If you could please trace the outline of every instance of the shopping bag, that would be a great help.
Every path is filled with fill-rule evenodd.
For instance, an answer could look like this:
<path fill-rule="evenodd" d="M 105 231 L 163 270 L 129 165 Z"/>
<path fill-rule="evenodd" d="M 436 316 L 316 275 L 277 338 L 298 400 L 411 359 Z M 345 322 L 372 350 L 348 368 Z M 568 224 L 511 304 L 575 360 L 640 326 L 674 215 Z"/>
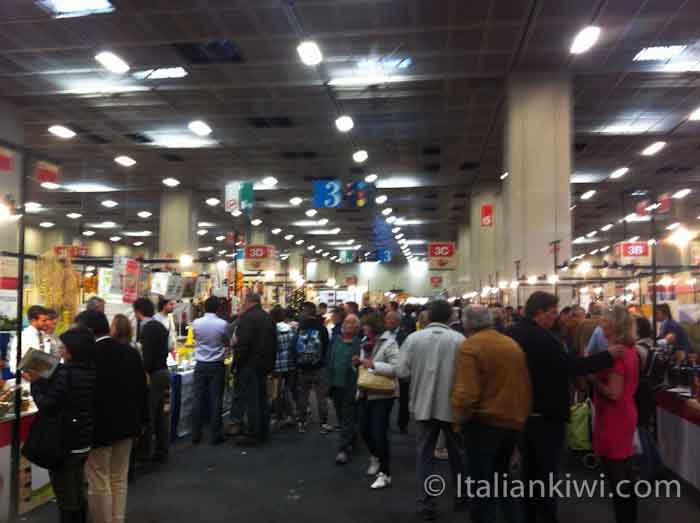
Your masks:
<path fill-rule="evenodd" d="M 589 400 L 576 404 L 571 409 L 570 420 L 567 426 L 567 442 L 569 450 L 578 451 L 591 451 L 592 447 L 590 427 L 591 409 L 590 401 Z"/>

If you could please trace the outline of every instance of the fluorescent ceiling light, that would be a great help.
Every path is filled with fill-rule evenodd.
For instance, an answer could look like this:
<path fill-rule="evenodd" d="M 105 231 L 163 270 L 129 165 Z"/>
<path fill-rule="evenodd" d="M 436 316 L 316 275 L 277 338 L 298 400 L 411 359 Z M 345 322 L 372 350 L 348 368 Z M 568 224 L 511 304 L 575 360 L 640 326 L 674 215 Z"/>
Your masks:
<path fill-rule="evenodd" d="M 397 221 L 397 217 L 395 216 L 390 216 L 386 218 L 386 222 L 390 224 L 392 224 L 396 222 Z"/>
<path fill-rule="evenodd" d="M 180 185 L 180 181 L 174 178 L 169 177 L 162 180 L 163 184 L 169 187 L 176 187 Z"/>
<path fill-rule="evenodd" d="M 666 146 L 666 142 L 662 141 L 657 141 L 647 147 L 643 150 L 641 154 L 645 156 L 652 156 L 656 154 L 662 150 Z"/>
<path fill-rule="evenodd" d="M 686 45 L 672 45 L 670 46 L 662 46 L 648 47 L 644 48 L 637 53 L 633 59 L 633 61 L 666 61 L 681 53 L 686 49 Z"/>
<path fill-rule="evenodd" d="M 147 133 L 152 140 L 148 145 L 155 147 L 183 149 L 188 149 L 214 147 L 221 145 L 215 140 L 211 138 L 196 136 L 189 134 L 184 134 L 181 132 L 171 132 L 157 133 Z"/>
<path fill-rule="evenodd" d="M 296 245 L 300 245 L 304 244 L 305 241 L 302 239 L 300 239 L 295 242 Z"/>
<path fill-rule="evenodd" d="M 146 219 L 151 217 L 152 215 L 152 213 L 148 211 L 139 211 L 137 214 L 137 216 L 143 219 Z"/>
<path fill-rule="evenodd" d="M 82 217 L 82 214 L 78 213 L 69 213 L 65 216 L 69 218 L 70 219 L 74 219 L 72 220 L 78 219 Z"/>
<path fill-rule="evenodd" d="M 108 239 L 112 242 L 119 242 L 122 238 L 119 236 L 113 236 Z"/>
<path fill-rule="evenodd" d="M 303 41 L 298 45 L 297 50 L 299 57 L 304 64 L 308 66 L 315 66 L 321 63 L 323 59 L 322 53 L 317 43 L 313 41 Z"/>
<path fill-rule="evenodd" d="M 217 198 L 208 198 L 205 202 L 208 206 L 212 206 L 212 207 L 216 206 L 220 204 L 220 200 Z"/>
<path fill-rule="evenodd" d="M 680 199 L 684 198 L 692 192 L 690 188 L 685 188 L 675 192 L 672 196 L 672 198 L 676 199 Z"/>
<path fill-rule="evenodd" d="M 622 167 L 615 170 L 610 174 L 610 178 L 612 179 L 616 179 L 620 178 L 626 174 L 626 173 L 630 171 L 628 167 Z"/>
<path fill-rule="evenodd" d="M 392 208 L 386 208 L 381 211 L 382 215 L 387 216 L 391 214 L 392 214 L 393 210 Z"/>
<path fill-rule="evenodd" d="M 600 248 L 600 252 L 605 252 L 610 249 L 610 248 L 609 244 L 608 246 L 603 246 L 605 247 Z"/>
<path fill-rule="evenodd" d="M 274 235 L 278 235 L 283 230 L 280 228 L 275 228 L 271 230 L 271 233 Z"/>
<path fill-rule="evenodd" d="M 101 65 L 111 72 L 118 74 L 123 74 L 129 71 L 130 67 L 124 60 L 112 52 L 106 51 L 96 54 L 95 58 Z"/>
<path fill-rule="evenodd" d="M 300 197 L 292 197 L 289 201 L 290 204 L 294 206 L 298 206 L 302 204 L 300 203 L 303 203 L 303 199 Z"/>
<path fill-rule="evenodd" d="M 115 228 L 118 226 L 115 222 L 111 221 L 103 221 L 105 222 L 91 223 L 86 224 L 87 227 L 91 228 L 104 229 L 108 229 Z"/>
<path fill-rule="evenodd" d="M 500 177 L 501 180 L 505 180 L 509 175 L 509 171 L 508 173 L 507 171 L 503 173 Z"/>
<path fill-rule="evenodd" d="M 636 222 L 644 222 L 649 221 L 651 220 L 651 216 L 647 215 L 639 215 L 635 213 L 631 213 L 626 216 L 623 220 L 629 223 Z"/>
<path fill-rule="evenodd" d="M 370 184 L 376 182 L 378 178 L 378 175 L 376 174 L 370 174 L 365 177 L 365 182 L 370 183 Z"/>
<path fill-rule="evenodd" d="M 64 18 L 88 16 L 89 15 L 113 12 L 115 9 L 109 0 L 39 0 L 37 4 L 50 12 L 54 18 Z"/>
<path fill-rule="evenodd" d="M 194 133 L 199 136 L 205 137 L 211 134 L 212 130 L 210 126 L 205 122 L 201 120 L 192 121 L 188 124 L 188 128 Z"/>
<path fill-rule="evenodd" d="M 689 116 L 689 120 L 694 121 L 699 121 L 700 119 L 700 108 L 696 108 Z"/>
<path fill-rule="evenodd" d="M 632 236 L 634 237 L 630 237 L 628 241 L 630 242 L 634 242 L 638 241 L 640 237 L 638 236 Z"/>
<path fill-rule="evenodd" d="M 277 185 L 278 184 L 278 180 L 274 177 L 272 176 L 268 176 L 262 180 L 262 184 L 268 187 L 273 187 Z"/>
<path fill-rule="evenodd" d="M 43 188 L 49 190 L 56 190 L 62 187 L 58 184 L 53 182 L 43 182 L 39 185 Z"/>
<path fill-rule="evenodd" d="M 237 209 L 233 211 L 231 213 L 233 217 L 238 217 L 242 215 L 242 211 L 241 211 Z"/>
<path fill-rule="evenodd" d="M 404 236 L 404 234 L 402 233 L 398 234 L 397 234 L 394 236 L 396 240 L 399 240 L 403 238 Z"/>
<path fill-rule="evenodd" d="M 586 234 L 587 239 L 588 238 L 591 238 L 597 235 L 598 231 L 594 230 Z"/>
<path fill-rule="evenodd" d="M 675 222 L 670 224 L 665 228 L 670 231 L 671 231 L 677 228 L 681 225 L 680 222 Z"/>
<path fill-rule="evenodd" d="M 288 234 L 286 235 L 285 235 L 284 239 L 288 241 L 294 238 L 294 235 L 292 234 Z"/>
<path fill-rule="evenodd" d="M 86 182 L 77 182 L 79 183 L 68 184 L 64 185 L 64 189 L 72 192 L 87 193 L 114 192 L 116 189 L 110 186 L 98 183 Z"/>
<path fill-rule="evenodd" d="M 401 227 L 395 227 L 392 229 L 392 233 L 395 234 L 401 231 Z"/>
<path fill-rule="evenodd" d="M 44 221 L 39 224 L 40 227 L 45 228 L 49 228 L 54 227 L 55 224 L 52 222 Z"/>
<path fill-rule="evenodd" d="M 588 26 L 581 30 L 574 39 L 570 48 L 570 54 L 581 54 L 591 49 L 598 39 L 600 35 L 601 31 L 600 27 L 594 26 Z"/>
<path fill-rule="evenodd" d="M 310 209 L 305 212 L 305 215 L 309 217 L 313 217 L 316 216 L 317 212 L 317 210 L 315 209 Z"/>
<path fill-rule="evenodd" d="M 380 195 L 375 198 L 375 202 L 380 205 L 386 203 L 388 200 L 388 196 L 384 195 Z"/>
<path fill-rule="evenodd" d="M 601 228 L 600 230 L 604 232 L 606 232 L 613 228 L 613 224 L 610 223 L 602 227 Z"/>
<path fill-rule="evenodd" d="M 400 75 L 389 75 L 382 72 L 374 74 L 360 74 L 356 75 L 332 78 L 328 83 L 331 87 L 363 87 L 382 84 L 399 82 L 412 80 L 412 76 Z"/>
<path fill-rule="evenodd" d="M 87 237 L 90 237 L 95 235 L 95 231 L 90 230 L 86 230 L 85 232 L 84 230 L 82 234 Z"/>
<path fill-rule="evenodd" d="M 69 139 L 75 137 L 76 133 L 70 129 L 64 126 L 60 125 L 54 125 L 50 127 L 49 126 L 48 131 L 52 134 L 63 139 Z"/>
<path fill-rule="evenodd" d="M 258 218 L 251 220 L 250 224 L 251 223 L 254 226 L 258 226 L 262 224 L 264 222 L 260 219 L 256 219 Z"/>
<path fill-rule="evenodd" d="M 420 187 L 423 185 L 420 179 L 411 177 L 401 176 L 388 177 L 384 176 L 377 182 L 376 187 L 379 189 L 388 189 L 411 188 Z"/>
<path fill-rule="evenodd" d="M 226 239 L 226 236 L 222 235 L 216 236 L 216 241 L 222 241 Z"/>
<path fill-rule="evenodd" d="M 183 68 L 178 66 L 179 67 L 168 67 L 138 71 L 133 73 L 133 77 L 139 80 L 150 80 L 173 79 L 182 78 L 188 76 L 188 71 Z"/>
<path fill-rule="evenodd" d="M 199 236 L 203 236 L 207 234 L 208 232 L 209 231 L 205 229 L 201 229 L 197 231 L 197 235 Z"/>
<path fill-rule="evenodd" d="M 113 208 L 119 205 L 118 202 L 117 202 L 113 200 L 105 200 L 101 202 L 101 205 L 108 208 Z"/>
<path fill-rule="evenodd" d="M 198 248 L 198 251 L 201 252 L 210 252 L 214 249 L 213 248 L 212 246 L 204 246 L 206 247 L 202 247 Z"/>
<path fill-rule="evenodd" d="M 357 163 L 364 163 L 368 158 L 368 154 L 366 150 L 359 150 L 354 153 L 353 154 L 353 160 Z"/>
<path fill-rule="evenodd" d="M 335 120 L 335 124 L 338 130 L 343 133 L 348 132 L 353 129 L 354 125 L 354 121 L 350 116 L 346 115 L 342 115 Z"/>
<path fill-rule="evenodd" d="M 341 230 L 340 228 L 335 228 L 333 229 L 316 229 L 308 231 L 307 234 L 312 235 L 334 235 L 338 234 Z"/>
<path fill-rule="evenodd" d="M 211 222 L 203 221 L 199 221 L 197 225 L 200 228 L 215 227 L 216 224 L 215 224 Z"/>
<path fill-rule="evenodd" d="M 128 156 L 118 156 L 114 158 L 114 161 L 119 164 L 126 167 L 130 167 L 136 164 L 135 160 Z"/>
<path fill-rule="evenodd" d="M 596 193 L 596 190 L 592 190 L 592 189 L 583 193 L 580 198 L 583 200 L 588 200 L 593 197 Z"/>
<path fill-rule="evenodd" d="M 142 230 L 144 231 L 129 231 L 122 233 L 126 236 L 131 237 L 150 237 L 152 234 L 152 232 L 147 230 Z"/>
<path fill-rule="evenodd" d="M 315 227 L 324 226 L 328 224 L 328 220 L 324 218 L 319 220 L 303 220 L 292 222 L 291 225 L 298 227 Z"/>

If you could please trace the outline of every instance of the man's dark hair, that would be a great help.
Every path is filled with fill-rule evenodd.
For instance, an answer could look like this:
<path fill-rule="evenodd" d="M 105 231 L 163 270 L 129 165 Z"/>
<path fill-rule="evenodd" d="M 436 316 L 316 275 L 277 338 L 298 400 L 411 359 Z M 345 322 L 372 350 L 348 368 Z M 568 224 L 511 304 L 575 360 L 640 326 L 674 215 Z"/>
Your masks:
<path fill-rule="evenodd" d="M 275 305 L 270 311 L 270 315 L 272 319 L 275 323 L 279 323 L 284 322 L 286 315 L 286 310 L 279 305 Z"/>
<path fill-rule="evenodd" d="M 511 312 L 515 309 L 511 306 L 506 306 L 505 309 L 507 311 Z"/>
<path fill-rule="evenodd" d="M 92 331 L 83 326 L 76 326 L 62 333 L 59 337 L 65 348 L 71 357 L 71 361 L 77 363 L 82 363 L 93 364 L 95 361 L 95 337 Z"/>
<path fill-rule="evenodd" d="M 571 313 L 572 311 L 572 307 L 568 306 L 566 306 L 560 310 L 560 315 L 567 315 Z"/>
<path fill-rule="evenodd" d="M 75 319 L 75 323 L 90 330 L 96 338 L 110 334 L 110 328 L 108 320 L 105 314 L 95 310 L 86 310 L 77 315 Z"/>
<path fill-rule="evenodd" d="M 302 314 L 309 316 L 315 316 L 317 311 L 315 304 L 311 302 L 307 301 L 302 304 L 301 310 L 302 309 Z"/>
<path fill-rule="evenodd" d="M 647 318 L 639 315 L 636 319 L 636 327 L 638 338 L 653 338 L 653 332 L 652 327 L 650 322 Z"/>
<path fill-rule="evenodd" d="M 140 313 L 144 316 L 149 318 L 153 316 L 155 312 L 153 304 L 151 300 L 147 298 L 138 298 L 133 304 L 133 310 Z"/>
<path fill-rule="evenodd" d="M 325 308 L 327 309 L 328 307 L 327 303 L 323 302 L 321 302 L 318 307 L 320 308 L 318 309 Z"/>
<path fill-rule="evenodd" d="M 204 309 L 206 313 L 215 313 L 218 311 L 220 303 L 219 298 L 215 296 L 211 296 L 206 299 L 204 305 Z"/>
<path fill-rule="evenodd" d="M 448 324 L 449 321 L 452 315 L 452 307 L 447 301 L 443 300 L 436 300 L 429 303 L 427 309 L 429 312 L 431 322 L 435 322 L 439 323 Z"/>
<path fill-rule="evenodd" d="M 259 294 L 255 293 L 251 293 L 246 295 L 245 301 L 249 303 L 260 304 L 262 303 L 261 297 Z"/>
<path fill-rule="evenodd" d="M 375 336 L 380 336 L 384 331 L 384 322 L 382 318 L 379 314 L 375 313 L 370 313 L 365 315 L 362 319 L 362 326 L 369 326 L 372 330 Z"/>
<path fill-rule="evenodd" d="M 554 295 L 550 293 L 542 291 L 535 291 L 528 299 L 525 306 L 525 316 L 528 318 L 533 319 L 541 312 L 547 311 L 553 307 L 557 308 L 558 302 L 558 298 Z"/>
<path fill-rule="evenodd" d="M 285 319 L 292 320 L 294 320 L 296 318 L 296 314 L 294 310 L 290 307 L 287 307 L 285 310 Z"/>
<path fill-rule="evenodd" d="M 388 303 L 390 309 L 393 310 L 398 311 L 399 309 L 399 303 L 396 301 L 390 301 L 389 304 Z"/>
<path fill-rule="evenodd" d="M 673 318 L 670 307 L 667 303 L 662 303 L 657 305 L 657 310 L 661 311 L 668 319 L 672 320 Z"/>
<path fill-rule="evenodd" d="M 359 306 L 357 302 L 352 301 L 348 301 L 345 305 L 347 305 L 350 309 L 352 313 L 357 315 L 359 312 Z"/>
<path fill-rule="evenodd" d="M 51 308 L 46 308 L 45 311 L 46 315 L 49 319 L 53 320 L 58 318 L 58 314 L 56 310 Z"/>
<path fill-rule="evenodd" d="M 97 309 L 99 304 L 101 304 L 105 303 L 105 300 L 98 296 L 92 296 L 86 303 L 86 309 L 89 310 L 95 310 Z"/>
<path fill-rule="evenodd" d="M 39 305 L 32 305 L 27 311 L 27 317 L 29 321 L 34 321 L 38 319 L 42 315 L 46 315 L 47 313 L 46 309 Z"/>
<path fill-rule="evenodd" d="M 158 312 L 161 312 L 171 300 L 161 296 L 162 297 L 159 297 L 157 308 Z"/>

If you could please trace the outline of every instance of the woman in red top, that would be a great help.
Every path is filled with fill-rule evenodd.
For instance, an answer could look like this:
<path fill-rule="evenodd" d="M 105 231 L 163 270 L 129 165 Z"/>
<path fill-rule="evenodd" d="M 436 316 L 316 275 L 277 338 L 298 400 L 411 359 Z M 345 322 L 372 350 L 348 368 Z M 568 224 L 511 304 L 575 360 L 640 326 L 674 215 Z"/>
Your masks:
<path fill-rule="evenodd" d="M 634 397 L 637 388 L 639 372 L 639 362 L 635 346 L 636 337 L 634 319 L 623 306 L 615 306 L 604 315 L 603 330 L 610 347 L 622 345 L 626 350 L 624 358 L 615 360 L 613 368 L 598 373 L 591 380 L 595 389 L 594 401 L 595 411 L 593 438 L 594 451 L 602 459 L 613 493 L 614 510 L 617 523 L 635 523 L 637 519 L 637 502 L 634 496 L 634 480 L 631 463 L 634 435 L 637 423 L 637 412 Z"/>

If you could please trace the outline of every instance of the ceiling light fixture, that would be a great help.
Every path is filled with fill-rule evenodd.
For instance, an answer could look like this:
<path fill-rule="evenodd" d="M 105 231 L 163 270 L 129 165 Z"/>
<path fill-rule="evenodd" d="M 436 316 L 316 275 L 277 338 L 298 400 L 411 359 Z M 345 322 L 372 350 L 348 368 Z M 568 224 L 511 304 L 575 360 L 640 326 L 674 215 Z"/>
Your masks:
<path fill-rule="evenodd" d="M 390 224 L 392 224 L 397 221 L 397 217 L 395 216 L 390 216 L 386 218 L 386 222 Z"/>
<path fill-rule="evenodd" d="M 596 193 L 596 190 L 592 190 L 592 189 L 583 193 L 580 198 L 583 200 L 588 200 L 592 198 Z"/>
<path fill-rule="evenodd" d="M 672 195 L 672 198 L 677 199 L 682 199 L 689 195 L 692 191 L 688 188 L 684 188 L 676 192 Z"/>
<path fill-rule="evenodd" d="M 226 239 L 226 236 L 222 235 L 219 235 L 215 237 L 215 240 L 220 242 Z"/>
<path fill-rule="evenodd" d="M 313 41 L 302 41 L 297 47 L 297 52 L 302 62 L 308 66 L 315 66 L 319 64 L 323 61 L 323 55 L 317 43 Z"/>
<path fill-rule="evenodd" d="M 65 216 L 73 220 L 78 219 L 82 217 L 82 214 L 78 213 L 69 213 Z"/>
<path fill-rule="evenodd" d="M 69 139 L 75 137 L 76 133 L 70 129 L 64 126 L 60 125 L 54 125 L 50 127 L 49 126 L 48 131 L 52 134 L 63 139 Z"/>
<path fill-rule="evenodd" d="M 29 201 L 31 202 L 26 202 L 24 206 L 26 212 L 29 213 L 35 213 L 40 211 L 44 209 L 43 208 L 41 204 L 37 202 L 33 202 Z"/>
<path fill-rule="evenodd" d="M 670 224 L 665 228 L 670 231 L 671 231 L 677 228 L 681 225 L 680 222 L 675 222 Z"/>
<path fill-rule="evenodd" d="M 55 224 L 52 222 L 45 221 L 40 223 L 39 226 L 43 228 L 49 228 L 54 227 Z"/>
<path fill-rule="evenodd" d="M 199 236 L 203 236 L 207 234 L 209 232 L 205 229 L 201 229 L 197 231 L 197 235 Z"/>
<path fill-rule="evenodd" d="M 629 172 L 629 168 L 627 167 L 622 167 L 615 170 L 610 174 L 610 178 L 612 179 L 616 179 L 620 178 Z"/>
<path fill-rule="evenodd" d="M 113 208 L 119 205 L 118 202 L 117 202 L 113 200 L 105 200 L 101 202 L 101 205 L 108 208 Z"/>
<path fill-rule="evenodd" d="M 233 217 L 240 217 L 242 215 L 242 211 L 241 211 L 237 209 L 231 212 L 231 213 Z"/>
<path fill-rule="evenodd" d="M 641 238 L 638 236 L 633 236 L 629 238 L 628 241 L 629 242 L 633 243 L 639 240 Z"/>
<path fill-rule="evenodd" d="M 82 234 L 87 237 L 90 237 L 95 235 L 95 231 L 90 230 L 86 230 L 85 232 L 84 230 Z"/>
<path fill-rule="evenodd" d="M 509 176 L 509 172 L 505 171 L 507 172 L 505 172 L 500 176 L 500 180 L 504 180 Z"/>
<path fill-rule="evenodd" d="M 312 217 L 316 216 L 317 212 L 317 210 L 315 209 L 310 209 L 306 211 L 305 214 L 308 217 Z"/>
<path fill-rule="evenodd" d="M 300 197 L 292 197 L 289 201 L 290 204 L 294 206 L 298 206 L 302 204 L 303 203 L 303 199 Z"/>
<path fill-rule="evenodd" d="M 387 216 L 389 216 L 391 213 L 392 215 L 393 209 L 392 208 L 386 208 L 381 211 L 382 215 Z"/>
<path fill-rule="evenodd" d="M 204 202 L 209 206 L 214 207 L 220 204 L 220 200 L 217 198 L 209 198 Z"/>
<path fill-rule="evenodd" d="M 214 249 L 213 248 L 212 246 L 204 246 L 206 247 L 202 247 L 198 248 L 198 251 L 201 252 L 210 252 Z"/>
<path fill-rule="evenodd" d="M 134 72 L 132 76 L 139 80 L 151 80 L 174 79 L 183 78 L 188 76 L 188 71 L 182 67 L 178 66 L 176 67 L 165 67 Z"/>
<path fill-rule="evenodd" d="M 130 67 L 124 60 L 112 52 L 106 51 L 96 54 L 95 58 L 101 65 L 111 72 L 118 74 L 123 74 L 129 71 Z"/>
<path fill-rule="evenodd" d="M 335 120 L 335 124 L 338 131 L 345 133 L 353 129 L 354 125 L 353 119 L 348 115 L 342 115 Z"/>
<path fill-rule="evenodd" d="M 662 46 L 648 47 L 644 48 L 637 53 L 633 59 L 633 61 L 667 61 L 687 49 L 685 45 L 672 45 L 670 46 Z"/>
<path fill-rule="evenodd" d="M 365 182 L 370 183 L 370 184 L 376 182 L 378 178 L 378 175 L 376 174 L 370 174 L 365 177 Z"/>
<path fill-rule="evenodd" d="M 148 211 L 139 211 L 137 214 L 138 217 L 144 219 L 150 218 L 152 215 L 152 213 Z"/>
<path fill-rule="evenodd" d="M 388 196 L 386 195 L 380 195 L 375 198 L 375 202 L 380 205 L 381 205 L 387 202 L 388 200 Z"/>
<path fill-rule="evenodd" d="M 58 184 L 53 182 L 43 182 L 39 185 L 43 188 L 47 190 L 56 190 L 62 187 Z"/>
<path fill-rule="evenodd" d="M 113 236 L 108 239 L 112 242 L 118 242 L 122 239 L 121 236 Z"/>
<path fill-rule="evenodd" d="M 285 235 L 284 239 L 288 241 L 293 239 L 294 237 L 294 235 L 292 234 L 289 234 Z"/>
<path fill-rule="evenodd" d="M 148 230 L 144 230 L 142 231 L 132 231 L 124 232 L 125 237 L 126 236 L 133 237 L 150 237 L 152 234 L 152 232 Z"/>
<path fill-rule="evenodd" d="M 368 158 L 368 154 L 366 150 L 359 150 L 354 153 L 353 154 L 353 160 L 357 163 L 364 163 Z"/>
<path fill-rule="evenodd" d="M 570 51 L 571 54 L 581 54 L 586 52 L 594 46 L 598 39 L 601 33 L 600 27 L 594 26 L 587 26 L 578 33 L 571 44 Z"/>
<path fill-rule="evenodd" d="M 170 177 L 169 177 L 162 180 L 162 183 L 167 186 L 172 188 L 176 187 L 180 185 L 180 181 L 174 178 Z"/>
<path fill-rule="evenodd" d="M 302 239 L 300 239 L 295 242 L 296 245 L 303 245 L 304 242 L 306 242 Z"/>
<path fill-rule="evenodd" d="M 212 133 L 211 127 L 205 122 L 201 120 L 196 120 L 189 122 L 188 127 L 190 131 L 199 136 L 205 137 Z"/>
<path fill-rule="evenodd" d="M 277 185 L 278 181 L 275 177 L 271 176 L 267 176 L 269 177 L 265 177 L 262 181 L 262 184 L 268 187 L 273 187 Z"/>
<path fill-rule="evenodd" d="M 138 247 L 145 245 L 143 241 L 137 241 L 133 243 L 133 246 Z"/>
<path fill-rule="evenodd" d="M 395 234 L 401 231 L 401 227 L 397 227 L 399 226 L 392 228 L 392 233 Z"/>
<path fill-rule="evenodd" d="M 136 161 L 132 158 L 128 156 L 122 155 L 123 156 L 118 156 L 114 158 L 114 161 L 119 164 L 125 167 L 131 167 L 136 164 Z"/>
<path fill-rule="evenodd" d="M 271 230 L 271 233 L 274 235 L 278 235 L 283 230 L 280 228 L 275 228 Z"/>
<path fill-rule="evenodd" d="M 601 228 L 600 230 L 604 232 L 606 232 L 612 229 L 613 225 L 614 224 L 610 223 L 602 227 Z"/>
<path fill-rule="evenodd" d="M 251 223 L 254 226 L 258 226 L 262 224 L 264 222 L 260 219 L 256 219 L 258 218 L 251 220 L 250 224 Z"/>
<path fill-rule="evenodd" d="M 696 109 L 689 115 L 689 120 L 692 121 L 699 121 L 700 119 L 700 107 Z"/>
<path fill-rule="evenodd" d="M 656 154 L 662 150 L 666 145 L 666 141 L 658 141 L 653 143 L 644 149 L 641 154 L 645 156 L 652 156 Z"/>
<path fill-rule="evenodd" d="M 80 17 L 95 14 L 100 14 L 112 12 L 116 10 L 109 0 L 38 0 L 38 5 L 51 13 L 54 18 L 63 18 Z"/>
<path fill-rule="evenodd" d="M 199 221 L 197 225 L 200 228 L 208 228 L 215 227 L 215 224 L 211 222 L 203 221 Z"/>

